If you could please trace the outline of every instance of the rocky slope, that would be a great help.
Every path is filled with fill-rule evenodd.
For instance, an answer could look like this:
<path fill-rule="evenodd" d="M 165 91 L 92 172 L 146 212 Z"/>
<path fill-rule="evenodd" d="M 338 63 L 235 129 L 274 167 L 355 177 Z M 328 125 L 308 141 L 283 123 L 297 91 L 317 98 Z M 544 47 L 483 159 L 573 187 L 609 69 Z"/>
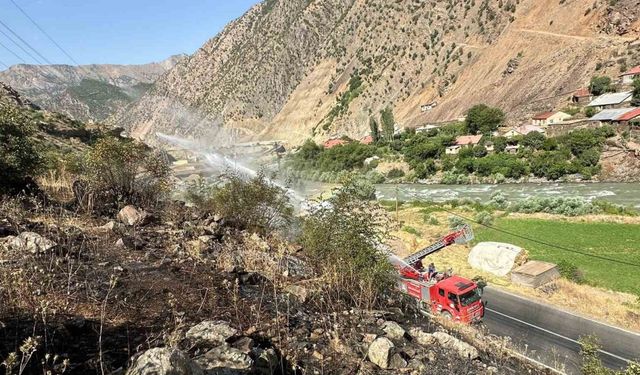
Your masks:
<path fill-rule="evenodd" d="M 57 65 L 15 65 L 4 71 L 0 72 L 0 80 L 10 85 L 32 101 L 49 110 L 59 112 L 81 121 L 101 121 L 143 95 L 161 75 L 172 68 L 184 56 L 174 56 L 161 62 L 142 65 L 91 65 L 79 66 Z"/>
<path fill-rule="evenodd" d="M 460 117 L 472 104 L 483 102 L 499 106 L 507 112 L 510 122 L 525 118 L 535 112 L 563 104 L 572 91 L 586 84 L 593 73 L 617 75 L 624 66 L 639 63 L 636 51 L 639 28 L 637 0 L 584 2 L 579 0 L 463 0 L 431 1 L 337 0 L 267 0 L 255 6 L 164 76 L 149 93 L 113 121 L 131 129 L 135 136 L 144 137 L 157 131 L 187 135 L 201 134 L 221 123 L 244 134 L 263 139 L 282 139 L 297 143 L 314 134 L 319 140 L 334 134 L 346 134 L 357 137 L 367 133 L 369 115 L 389 106 L 393 107 L 400 125 L 412 126 Z M 438 102 L 434 109 L 422 113 L 421 105 Z"/>

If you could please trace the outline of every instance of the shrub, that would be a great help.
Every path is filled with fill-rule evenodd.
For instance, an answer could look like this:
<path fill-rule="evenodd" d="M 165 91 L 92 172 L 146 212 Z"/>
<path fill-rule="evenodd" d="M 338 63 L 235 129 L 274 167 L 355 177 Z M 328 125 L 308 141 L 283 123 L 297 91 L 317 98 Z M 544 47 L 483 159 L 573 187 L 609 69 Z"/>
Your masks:
<path fill-rule="evenodd" d="M 31 137 L 33 133 L 32 125 L 26 116 L 16 109 L 11 107 L 2 107 L 0 110 L 0 194 L 9 193 L 14 193 L 24 188 L 27 182 L 29 177 L 32 177 L 40 171 L 41 157 Z"/>
<path fill-rule="evenodd" d="M 439 223 L 438 218 L 430 214 L 425 214 L 423 217 L 423 221 L 425 224 L 434 225 L 438 225 Z"/>
<path fill-rule="evenodd" d="M 591 78 L 589 87 L 590 91 L 593 95 L 601 95 L 607 92 L 613 91 L 612 81 L 610 77 L 604 76 L 595 76 Z"/>
<path fill-rule="evenodd" d="M 412 234 L 416 236 L 421 236 L 421 232 L 419 231 L 415 228 L 407 225 L 408 226 L 403 226 L 402 230 L 407 233 Z"/>
<path fill-rule="evenodd" d="M 405 176 L 405 172 L 402 170 L 397 168 L 393 168 L 387 173 L 387 177 L 391 179 L 404 177 Z"/>
<path fill-rule="evenodd" d="M 385 254 L 379 250 L 379 246 L 387 240 L 390 220 L 382 208 L 376 203 L 361 199 L 355 192 L 357 188 L 346 186 L 337 190 L 330 200 L 331 207 L 317 210 L 304 220 L 300 242 L 312 261 L 322 274 L 326 293 L 330 295 L 330 300 L 341 301 L 349 305 L 366 309 L 374 307 L 379 301 L 382 293 L 393 284 L 392 268 Z"/>
<path fill-rule="evenodd" d="M 493 219 L 494 219 L 490 212 L 482 211 L 478 213 L 477 213 L 475 217 L 475 221 L 480 224 L 486 226 L 491 226 L 493 223 Z"/>
<path fill-rule="evenodd" d="M 463 219 L 458 216 L 453 215 L 449 215 L 448 218 L 449 227 L 452 229 L 455 229 L 462 225 L 466 224 L 465 223 L 464 219 Z"/>
<path fill-rule="evenodd" d="M 232 173 L 225 176 L 227 180 L 223 186 L 212 188 L 206 192 L 206 196 L 198 198 L 199 205 L 203 210 L 218 213 L 228 222 L 238 228 L 264 235 L 287 228 L 293 221 L 293 208 L 285 190 L 269 181 L 262 172 L 248 180 L 237 174 Z M 192 189 L 191 194 L 195 193 Z"/>
<path fill-rule="evenodd" d="M 558 269 L 561 275 L 565 278 L 576 283 L 581 284 L 585 282 L 584 275 L 582 271 L 574 264 L 570 262 L 565 260 L 561 260 L 558 264 Z"/>
<path fill-rule="evenodd" d="M 87 152 L 79 163 L 80 183 L 75 186 L 76 197 L 81 206 L 90 210 L 95 208 L 100 211 L 116 209 L 127 204 L 131 204 L 146 208 L 154 207 L 165 199 L 165 195 L 169 190 L 169 166 L 166 158 L 139 142 L 111 137 L 106 137 L 101 139 Z"/>
<path fill-rule="evenodd" d="M 489 202 L 490 204 L 495 206 L 498 208 L 503 209 L 507 207 L 508 203 L 506 195 L 501 191 L 495 191 L 491 196 L 491 198 Z"/>
<path fill-rule="evenodd" d="M 543 212 L 569 216 L 577 216 L 600 212 L 600 209 L 587 200 L 581 197 L 557 197 L 553 198 L 539 197 L 529 197 L 529 198 L 512 203 L 509 208 L 512 212 L 531 213 Z"/>

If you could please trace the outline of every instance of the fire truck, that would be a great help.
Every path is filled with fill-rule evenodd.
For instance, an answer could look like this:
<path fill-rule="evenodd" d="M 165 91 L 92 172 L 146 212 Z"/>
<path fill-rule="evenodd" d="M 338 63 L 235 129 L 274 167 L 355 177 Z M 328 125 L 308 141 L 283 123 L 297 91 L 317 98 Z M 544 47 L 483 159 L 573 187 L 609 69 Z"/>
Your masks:
<path fill-rule="evenodd" d="M 446 272 L 435 273 L 431 275 L 422 268 L 422 260 L 427 256 L 435 253 L 454 243 L 462 244 L 470 242 L 474 237 L 471 227 L 466 223 L 433 244 L 403 259 L 390 254 L 389 259 L 399 273 L 399 277 L 397 286 L 400 291 L 417 300 L 418 306 L 421 311 L 428 314 L 439 315 L 447 319 L 466 324 L 476 323 L 481 321 L 484 315 L 484 306 L 478 286 L 474 281 Z"/>

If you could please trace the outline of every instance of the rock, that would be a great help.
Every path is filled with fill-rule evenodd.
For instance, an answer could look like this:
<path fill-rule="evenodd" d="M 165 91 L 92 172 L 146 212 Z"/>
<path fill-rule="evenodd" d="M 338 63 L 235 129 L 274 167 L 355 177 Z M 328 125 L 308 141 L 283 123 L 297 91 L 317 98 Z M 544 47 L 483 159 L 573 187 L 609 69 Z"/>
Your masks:
<path fill-rule="evenodd" d="M 413 359 L 408 363 L 407 367 L 419 371 L 420 373 L 424 373 L 425 372 L 427 368 L 425 364 L 421 361 L 417 359 Z"/>
<path fill-rule="evenodd" d="M 131 205 L 123 207 L 119 212 L 117 216 L 118 220 L 124 224 L 130 226 L 138 225 L 142 225 L 146 223 L 150 217 L 148 213 L 142 210 L 140 210 Z"/>
<path fill-rule="evenodd" d="M 233 342 L 231 346 L 237 349 L 246 354 L 249 354 L 252 350 L 254 348 L 255 344 L 254 340 L 249 337 L 242 337 L 237 340 Z"/>
<path fill-rule="evenodd" d="M 100 227 L 97 228 L 100 229 L 108 231 L 113 231 L 117 229 L 119 224 L 112 220 L 113 221 L 110 221 L 104 225 Z"/>
<path fill-rule="evenodd" d="M 279 261 L 278 265 L 279 269 L 283 270 L 283 276 L 288 277 L 294 277 L 307 278 L 311 276 L 313 272 L 311 268 L 307 264 L 307 263 L 297 257 L 286 255 Z"/>
<path fill-rule="evenodd" d="M 442 346 L 446 348 L 450 349 L 456 352 L 460 357 L 468 359 L 476 359 L 479 357 L 479 353 L 477 349 L 469 344 L 458 339 L 446 333 L 442 332 L 437 332 L 432 335 L 438 342 Z"/>
<path fill-rule="evenodd" d="M 230 338 L 236 335 L 238 332 L 235 328 L 231 327 L 227 322 L 221 321 L 203 321 L 187 331 L 186 337 L 192 340 L 197 344 L 205 343 L 212 344 L 224 344 Z"/>
<path fill-rule="evenodd" d="M 392 321 L 386 321 L 383 325 L 382 329 L 386 334 L 389 337 L 393 339 L 401 339 L 403 338 L 405 334 L 405 330 L 397 323 Z"/>
<path fill-rule="evenodd" d="M 35 255 L 44 253 L 54 248 L 58 244 L 34 232 L 24 232 L 15 237 L 11 236 L 4 238 L 4 247 L 10 250 L 28 252 Z"/>
<path fill-rule="evenodd" d="M 362 342 L 371 344 L 377 337 L 377 335 L 375 334 L 365 334 L 363 337 Z"/>
<path fill-rule="evenodd" d="M 410 330 L 409 334 L 418 344 L 422 346 L 427 347 L 431 346 L 436 340 L 431 333 L 427 333 L 417 328 L 414 328 Z"/>
<path fill-rule="evenodd" d="M 256 358 L 254 368 L 253 370 L 255 374 L 264 375 L 271 375 L 275 373 L 279 366 L 280 362 L 279 358 L 276 352 L 273 348 L 264 349 L 256 348 L 254 351 L 254 358 Z"/>
<path fill-rule="evenodd" d="M 389 367 L 389 361 L 393 351 L 394 345 L 388 338 L 384 337 L 379 337 L 369 346 L 368 353 L 368 357 L 371 362 L 375 364 L 381 368 L 385 369 Z"/>
<path fill-rule="evenodd" d="M 115 246 L 122 249 L 133 249 L 135 248 L 135 244 L 132 238 L 130 237 L 121 237 L 116 241 Z"/>
<path fill-rule="evenodd" d="M 299 285 L 288 285 L 285 289 L 286 292 L 291 294 L 297 297 L 299 301 L 303 303 L 306 302 L 308 295 L 308 290 L 305 288 Z"/>
<path fill-rule="evenodd" d="M 223 345 L 210 350 L 203 355 L 195 358 L 195 361 L 205 370 L 207 374 L 244 374 L 249 373 L 253 365 L 253 361 L 249 356 L 238 349 L 224 345 Z"/>
<path fill-rule="evenodd" d="M 324 360 L 324 355 L 321 353 L 317 351 L 314 351 L 312 354 L 312 356 L 316 359 L 321 361 Z"/>
<path fill-rule="evenodd" d="M 406 368 L 408 365 L 407 361 L 398 353 L 394 353 L 389 362 L 389 366 L 390 368 L 399 369 Z"/>
<path fill-rule="evenodd" d="M 135 361 L 131 367 L 126 373 L 126 375 L 202 375 L 205 374 L 198 364 L 189 359 L 185 354 L 178 350 L 166 348 L 153 348 L 145 352 L 139 357 Z"/>

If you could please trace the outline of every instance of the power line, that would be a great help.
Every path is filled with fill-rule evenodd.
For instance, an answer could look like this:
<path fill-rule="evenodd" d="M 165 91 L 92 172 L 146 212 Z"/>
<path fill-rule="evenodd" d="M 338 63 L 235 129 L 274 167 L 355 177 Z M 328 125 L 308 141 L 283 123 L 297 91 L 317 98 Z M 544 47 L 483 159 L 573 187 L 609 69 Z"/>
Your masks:
<path fill-rule="evenodd" d="M 1 29 L 0 28 L 0 33 L 3 35 L 30 57 L 32 59 L 38 63 L 41 64 L 41 62 L 40 60 L 36 58 L 10 36 Z"/>
<path fill-rule="evenodd" d="M 9 67 L 7 64 L 2 61 L 0 61 L 0 65 L 1 65 L 8 69 Z"/>
<path fill-rule="evenodd" d="M 484 224 L 472 219 L 451 211 L 443 209 L 443 211 L 466 220 L 485 227 L 501 233 L 507 234 L 512 236 L 518 238 L 529 241 L 546 246 L 569 252 L 579 254 L 584 256 L 591 257 L 597 259 L 611 262 L 640 268 L 640 264 L 625 261 L 617 259 L 609 258 L 594 254 L 587 253 L 577 250 L 539 240 L 529 237 L 510 232 L 490 225 Z"/>
<path fill-rule="evenodd" d="M 54 65 L 50 61 L 39 52 L 21 37 L 8 26 L 1 20 L 0 21 L 0 25 L 4 26 L 10 33 L 16 37 L 25 45 L 36 54 L 49 65 Z"/>
<path fill-rule="evenodd" d="M 11 49 L 1 42 L 0 41 L 0 46 L 7 50 L 8 51 L 12 54 L 18 59 L 24 63 L 26 64 L 26 61 L 20 56 Z"/>
<path fill-rule="evenodd" d="M 80 65 L 62 46 L 58 43 L 31 17 L 13 0 L 9 0 L 13 3 L 13 5 L 17 7 L 21 13 L 45 35 L 57 48 L 71 60 L 74 64 L 78 66 Z"/>

